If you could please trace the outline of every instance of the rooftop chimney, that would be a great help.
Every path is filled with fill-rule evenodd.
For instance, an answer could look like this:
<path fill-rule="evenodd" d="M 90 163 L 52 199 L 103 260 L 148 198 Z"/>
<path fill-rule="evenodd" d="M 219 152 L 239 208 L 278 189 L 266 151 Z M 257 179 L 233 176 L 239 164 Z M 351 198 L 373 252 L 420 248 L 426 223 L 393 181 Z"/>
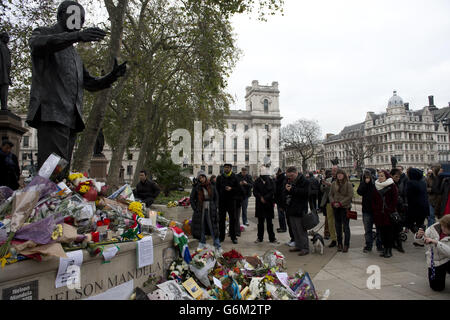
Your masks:
<path fill-rule="evenodd" d="M 428 97 L 429 101 L 429 106 L 434 106 L 434 96 L 430 96 Z"/>

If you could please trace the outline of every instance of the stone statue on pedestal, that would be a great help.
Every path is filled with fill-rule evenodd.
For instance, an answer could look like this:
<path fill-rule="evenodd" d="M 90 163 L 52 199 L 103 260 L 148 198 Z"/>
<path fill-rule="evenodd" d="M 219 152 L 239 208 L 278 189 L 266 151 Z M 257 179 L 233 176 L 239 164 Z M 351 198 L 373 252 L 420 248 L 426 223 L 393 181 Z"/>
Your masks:
<path fill-rule="evenodd" d="M 83 88 L 89 91 L 99 91 L 110 87 L 117 79 L 126 73 L 126 62 L 118 66 L 116 58 L 112 71 L 104 76 L 97 78 L 90 75 L 73 45 L 79 42 L 89 42 L 100 41 L 106 36 L 106 32 L 98 28 L 81 29 L 86 18 L 84 8 L 78 3 L 74 1 L 63 1 L 58 8 L 56 25 L 49 27 L 41 27 L 34 30 L 29 42 L 31 48 L 32 68 L 32 81 L 27 123 L 38 130 L 38 166 L 40 167 L 51 153 L 55 153 L 68 161 L 69 168 L 77 133 L 83 131 L 85 127 L 82 117 Z"/>
<path fill-rule="evenodd" d="M 104 141 L 103 129 L 101 128 L 98 135 L 94 148 L 94 152 L 93 156 L 96 157 L 104 157 L 103 153 L 102 153 L 104 146 L 105 142 Z"/>
<path fill-rule="evenodd" d="M 10 51 L 7 45 L 10 38 L 8 33 L 2 32 L 0 35 L 0 96 L 1 110 L 8 110 L 7 103 L 9 86 L 12 85 L 10 76 L 11 66 L 11 58 Z"/>

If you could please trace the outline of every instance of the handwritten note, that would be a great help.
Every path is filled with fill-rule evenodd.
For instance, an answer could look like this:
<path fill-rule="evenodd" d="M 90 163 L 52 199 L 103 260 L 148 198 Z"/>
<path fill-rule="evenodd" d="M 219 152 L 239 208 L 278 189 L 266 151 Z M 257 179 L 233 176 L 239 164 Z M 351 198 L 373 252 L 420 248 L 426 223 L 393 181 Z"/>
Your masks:
<path fill-rule="evenodd" d="M 105 260 L 105 261 L 109 261 L 115 256 L 119 250 L 120 249 L 116 246 L 111 246 L 113 247 L 108 248 L 103 251 L 103 256 Z"/>
<path fill-rule="evenodd" d="M 149 236 L 145 237 L 141 240 L 137 242 L 137 262 L 138 268 L 140 268 L 153 264 L 153 245 L 152 236 Z"/>
<path fill-rule="evenodd" d="M 80 277 L 79 271 L 83 261 L 83 254 L 82 250 L 76 250 L 78 251 L 66 252 L 68 258 L 60 258 L 60 262 L 58 271 L 57 276 L 55 282 L 55 287 L 58 288 L 62 287 L 67 286 L 69 280 L 73 280 L 74 278 L 78 278 L 78 280 L 82 280 L 78 277 Z M 76 266 L 79 268 L 74 268 L 71 266 Z M 78 269 L 78 275 L 76 273 Z"/>

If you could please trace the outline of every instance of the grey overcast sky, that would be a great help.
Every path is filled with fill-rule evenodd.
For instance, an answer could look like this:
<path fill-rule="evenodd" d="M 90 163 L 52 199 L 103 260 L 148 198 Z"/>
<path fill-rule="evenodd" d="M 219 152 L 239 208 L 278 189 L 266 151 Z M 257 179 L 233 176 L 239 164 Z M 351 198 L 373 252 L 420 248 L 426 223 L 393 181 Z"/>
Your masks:
<path fill-rule="evenodd" d="M 317 120 L 322 129 L 322 133 L 337 133 L 345 126 L 364 121 L 367 111 L 384 112 L 394 89 L 414 111 L 428 105 L 428 95 L 435 95 L 435 105 L 440 108 L 448 105 L 450 99 L 450 0 L 285 0 L 285 16 L 269 17 L 268 22 L 259 22 L 246 16 L 237 16 L 232 19 L 238 41 L 238 47 L 244 52 L 229 80 L 228 91 L 235 97 L 236 102 L 232 109 L 245 109 L 245 87 L 251 85 L 251 80 L 259 80 L 260 84 L 269 84 L 278 80 L 280 87 L 280 107 L 283 126 L 301 118 Z"/>

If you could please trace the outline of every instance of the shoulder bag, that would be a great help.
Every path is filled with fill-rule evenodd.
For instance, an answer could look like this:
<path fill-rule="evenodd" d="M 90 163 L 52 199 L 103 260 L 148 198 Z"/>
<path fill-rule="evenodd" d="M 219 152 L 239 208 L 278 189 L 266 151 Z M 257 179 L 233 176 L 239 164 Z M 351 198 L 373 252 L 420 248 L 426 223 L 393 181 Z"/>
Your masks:
<path fill-rule="evenodd" d="M 309 212 L 305 213 L 304 213 L 302 217 L 302 224 L 304 228 L 304 229 L 309 230 L 313 229 L 315 227 L 319 224 L 319 218 L 316 212 L 312 211 Z"/>

